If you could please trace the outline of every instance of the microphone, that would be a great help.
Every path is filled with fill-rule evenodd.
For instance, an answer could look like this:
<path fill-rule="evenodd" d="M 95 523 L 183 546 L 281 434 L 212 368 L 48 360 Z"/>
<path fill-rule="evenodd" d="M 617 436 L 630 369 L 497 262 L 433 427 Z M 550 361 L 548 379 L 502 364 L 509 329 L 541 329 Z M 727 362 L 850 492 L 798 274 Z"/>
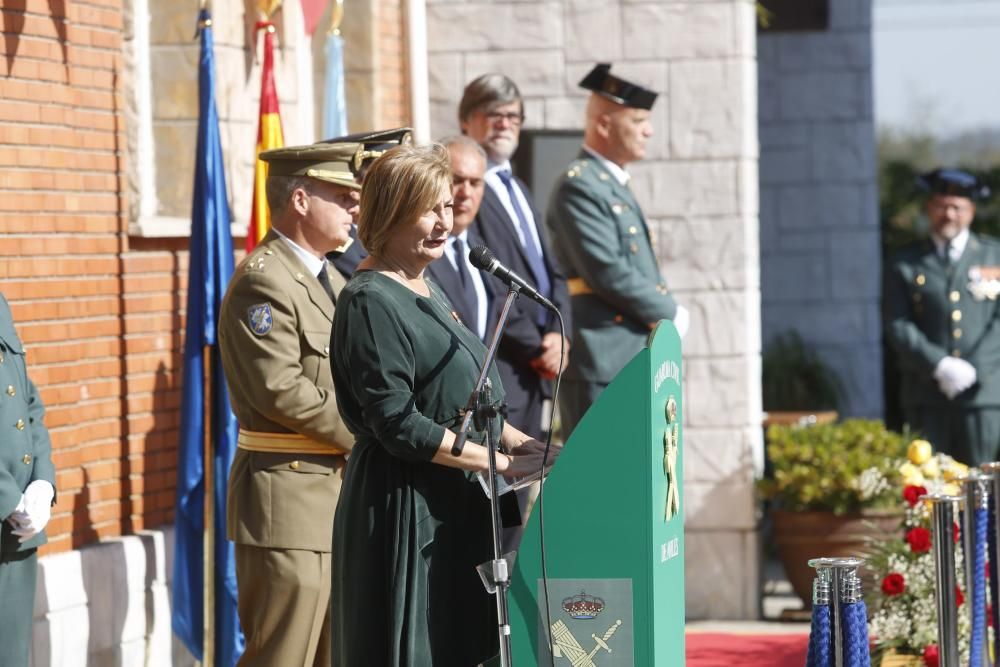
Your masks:
<path fill-rule="evenodd" d="M 477 246 L 470 251 L 469 259 L 471 264 L 482 271 L 492 274 L 505 284 L 515 288 L 521 293 L 535 301 L 547 309 L 558 312 L 558 310 L 552 302 L 546 298 L 534 287 L 524 279 L 497 260 L 491 251 L 486 246 Z"/>

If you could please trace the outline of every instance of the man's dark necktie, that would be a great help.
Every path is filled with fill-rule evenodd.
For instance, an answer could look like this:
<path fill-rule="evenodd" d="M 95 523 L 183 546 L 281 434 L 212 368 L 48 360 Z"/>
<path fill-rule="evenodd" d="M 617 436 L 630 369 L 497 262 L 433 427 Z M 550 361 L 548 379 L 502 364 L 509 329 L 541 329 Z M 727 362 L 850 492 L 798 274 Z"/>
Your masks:
<path fill-rule="evenodd" d="M 333 303 L 336 304 L 336 298 L 331 281 L 327 272 L 327 264 L 325 261 L 317 276 L 320 283 L 321 284 Z"/>
<path fill-rule="evenodd" d="M 467 255 L 463 241 L 456 236 L 453 243 L 453 247 L 457 272 L 462 293 L 468 307 L 467 316 L 474 319 L 466 323 L 467 327 L 478 334 L 478 300 L 473 280 L 466 265 L 466 259 Z"/>
<path fill-rule="evenodd" d="M 535 243 L 531 228 L 520 204 L 514 187 L 512 175 L 509 170 L 504 169 L 496 172 L 506 188 L 514 211 L 516 215 L 523 240 L 523 246 L 529 267 L 537 284 L 538 291 L 547 298 L 551 298 L 551 284 L 545 264 L 539 249 Z M 547 318 L 547 313 L 540 309 L 540 323 L 544 323 Z"/>

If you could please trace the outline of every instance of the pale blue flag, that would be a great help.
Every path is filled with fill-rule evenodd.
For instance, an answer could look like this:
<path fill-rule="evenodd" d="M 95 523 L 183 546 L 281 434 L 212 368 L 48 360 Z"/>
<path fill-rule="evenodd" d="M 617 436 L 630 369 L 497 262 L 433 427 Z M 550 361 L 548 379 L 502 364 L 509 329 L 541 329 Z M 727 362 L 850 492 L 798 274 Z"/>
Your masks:
<path fill-rule="evenodd" d="M 344 88 L 343 55 L 343 39 L 337 34 L 328 34 L 326 44 L 326 70 L 324 100 L 323 137 L 327 140 L 348 134 L 347 124 L 346 102 Z"/>

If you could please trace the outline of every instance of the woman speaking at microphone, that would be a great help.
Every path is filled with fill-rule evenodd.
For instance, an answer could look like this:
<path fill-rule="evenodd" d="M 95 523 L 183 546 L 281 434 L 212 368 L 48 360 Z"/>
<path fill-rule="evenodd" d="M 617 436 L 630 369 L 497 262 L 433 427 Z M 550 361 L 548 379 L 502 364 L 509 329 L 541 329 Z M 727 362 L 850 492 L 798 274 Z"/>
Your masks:
<path fill-rule="evenodd" d="M 449 154 L 440 144 L 424 147 L 403 146 L 387 152 L 367 171 L 357 235 L 370 254 L 339 296 L 333 326 L 332 371 L 342 417 L 355 436 L 336 513 L 333 538 L 332 645 L 334 667 L 387 666 L 477 665 L 498 651 L 495 600 L 485 590 L 474 567 L 492 558 L 490 505 L 473 473 L 488 471 L 487 449 L 479 444 L 485 433 L 473 432 L 459 457 L 450 452 L 486 351 L 476 334 L 460 323 L 442 291 L 423 276 L 426 266 L 441 257 L 453 223 Z M 544 445 L 505 423 L 496 433 L 506 453 L 497 454 L 497 471 L 512 478 L 540 470 Z M 495 400 L 504 393 L 495 368 L 490 369 Z"/>

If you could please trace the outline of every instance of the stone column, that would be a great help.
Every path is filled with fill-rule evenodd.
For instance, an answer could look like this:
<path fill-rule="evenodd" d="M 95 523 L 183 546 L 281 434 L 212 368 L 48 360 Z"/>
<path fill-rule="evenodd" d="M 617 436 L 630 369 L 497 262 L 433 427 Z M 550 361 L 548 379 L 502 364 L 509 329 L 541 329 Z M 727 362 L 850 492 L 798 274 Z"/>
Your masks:
<path fill-rule="evenodd" d="M 566 0 L 529 3 L 503 0 L 487 4 L 428 0 L 428 20 L 433 134 L 437 137 L 457 130 L 456 109 L 465 82 L 487 71 L 501 71 L 516 81 L 525 97 L 526 128 L 582 129 L 585 97 L 576 84 L 597 60 L 614 63 L 614 71 L 662 92 L 653 114 L 656 131 L 646 161 L 629 168 L 634 176 L 632 186 L 651 224 L 663 273 L 680 301 L 692 311 L 692 327 L 685 340 L 687 607 L 688 617 L 749 618 L 757 615 L 758 591 L 756 522 L 753 483 L 756 462 L 761 461 L 760 354 L 757 176 L 757 95 L 754 3 L 749 0 L 726 0 L 697 2 Z"/>

